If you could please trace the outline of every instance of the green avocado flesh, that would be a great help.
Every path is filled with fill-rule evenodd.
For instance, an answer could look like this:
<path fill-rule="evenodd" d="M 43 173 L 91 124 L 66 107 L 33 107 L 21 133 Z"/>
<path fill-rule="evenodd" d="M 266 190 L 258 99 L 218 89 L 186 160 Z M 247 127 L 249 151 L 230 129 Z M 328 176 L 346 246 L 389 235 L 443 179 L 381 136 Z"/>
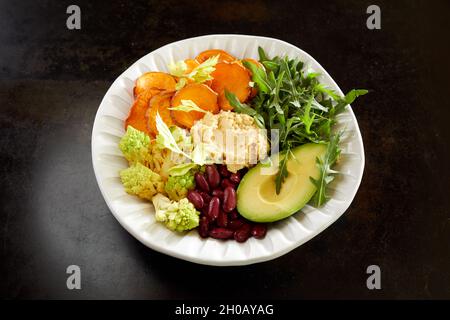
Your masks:
<path fill-rule="evenodd" d="M 320 171 L 316 163 L 316 157 L 324 158 L 327 147 L 325 144 L 318 144 L 310 143 L 298 147 L 292 150 L 294 156 L 290 157 L 287 163 L 288 176 L 281 187 L 280 193 L 276 195 L 275 178 L 278 170 L 277 165 L 279 161 L 279 154 L 271 155 L 273 166 L 266 167 L 260 163 L 248 171 L 240 183 L 237 192 L 237 210 L 242 216 L 251 221 L 258 222 L 272 222 L 283 219 L 293 214 L 305 206 L 315 193 L 316 188 L 310 180 L 310 177 L 318 179 L 320 175 Z"/>

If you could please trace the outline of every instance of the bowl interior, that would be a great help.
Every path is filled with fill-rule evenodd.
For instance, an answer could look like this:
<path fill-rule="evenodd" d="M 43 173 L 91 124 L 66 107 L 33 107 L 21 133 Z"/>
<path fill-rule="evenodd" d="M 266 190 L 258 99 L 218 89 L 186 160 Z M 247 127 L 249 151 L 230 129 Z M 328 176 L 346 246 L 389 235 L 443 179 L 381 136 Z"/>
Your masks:
<path fill-rule="evenodd" d="M 209 35 L 175 42 L 160 48 L 139 59 L 114 81 L 102 100 L 95 119 L 92 135 L 92 159 L 96 178 L 103 196 L 112 213 L 124 228 L 145 245 L 153 249 L 172 256 L 197 263 L 213 265 L 244 265 L 273 259 L 301 245 L 321 232 L 345 212 L 356 194 L 362 177 L 364 166 L 364 153 L 362 140 L 356 119 L 350 106 L 338 118 L 336 129 L 346 129 L 341 143 L 342 159 L 336 168 L 340 173 L 331 185 L 331 200 L 320 209 L 307 205 L 301 211 L 286 219 L 271 225 L 265 238 L 261 240 L 251 238 L 245 243 L 200 238 L 196 230 L 183 234 L 171 232 L 154 219 L 154 209 L 152 204 L 125 193 L 119 177 L 119 171 L 128 166 L 118 147 L 118 143 L 125 132 L 123 123 L 133 102 L 133 90 L 135 78 L 148 71 L 167 71 L 168 62 L 194 57 L 203 50 L 217 48 L 225 50 L 239 58 L 258 58 L 258 45 L 265 49 L 269 57 L 276 55 L 298 57 L 305 62 L 305 69 L 322 74 L 320 80 L 330 88 L 341 94 L 341 90 L 319 63 L 301 49 L 280 40 L 262 37 L 238 35 Z"/>

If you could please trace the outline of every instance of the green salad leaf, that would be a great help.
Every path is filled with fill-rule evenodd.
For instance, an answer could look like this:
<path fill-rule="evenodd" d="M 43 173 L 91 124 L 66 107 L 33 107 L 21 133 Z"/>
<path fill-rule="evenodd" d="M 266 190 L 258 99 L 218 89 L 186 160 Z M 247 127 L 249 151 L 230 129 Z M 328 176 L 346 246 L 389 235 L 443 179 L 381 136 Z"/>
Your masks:
<path fill-rule="evenodd" d="M 186 174 L 192 169 L 199 167 L 199 165 L 191 162 L 187 163 L 183 163 L 172 167 L 168 170 L 169 175 L 174 176 L 182 176 Z"/>
<path fill-rule="evenodd" d="M 191 72 L 187 74 L 188 67 L 186 63 L 182 60 L 177 62 L 173 62 L 168 65 L 169 73 L 174 76 L 179 78 L 175 88 L 177 90 L 181 89 L 187 84 L 189 79 L 197 83 L 202 83 L 209 80 L 213 80 L 211 74 L 215 69 L 215 65 L 218 63 L 219 55 L 217 55 L 209 58 L 199 65 L 194 68 Z"/>
<path fill-rule="evenodd" d="M 225 89 L 225 95 L 231 106 L 233 106 L 234 110 L 239 113 L 247 114 L 251 116 L 253 116 L 257 114 L 257 113 L 254 109 L 247 105 L 240 102 L 238 98 L 232 93 Z"/>
<path fill-rule="evenodd" d="M 336 162 L 339 157 L 341 151 L 339 147 L 339 143 L 342 132 L 333 136 L 327 146 L 327 150 L 325 155 L 323 159 L 319 158 L 316 159 L 316 162 L 320 170 L 320 175 L 317 180 L 310 177 L 311 182 L 315 185 L 317 190 L 314 195 L 312 199 L 313 205 L 317 207 L 321 207 L 329 198 L 326 192 L 327 185 L 334 179 L 334 175 L 337 172 L 331 169 L 332 165 Z"/>
<path fill-rule="evenodd" d="M 205 61 L 196 67 L 191 71 L 187 77 L 194 80 L 195 82 L 200 83 L 213 79 L 211 75 L 212 72 L 215 71 L 215 65 L 218 63 L 219 55 L 217 55 L 209 58 Z"/>
<path fill-rule="evenodd" d="M 181 105 L 175 107 L 167 108 L 170 110 L 174 110 L 186 112 L 195 111 L 205 113 L 207 113 L 207 111 L 199 107 L 191 100 L 181 100 Z"/>
<path fill-rule="evenodd" d="M 287 167 L 287 163 L 290 155 L 290 149 L 287 149 L 279 164 L 279 171 L 275 179 L 276 193 L 279 194 L 283 182 L 284 182 L 288 175 Z"/>
<path fill-rule="evenodd" d="M 182 151 L 178 145 L 172 133 L 168 127 L 164 122 L 160 116 L 158 112 L 157 111 L 156 120 L 156 125 L 158 132 L 158 134 L 156 138 L 157 142 L 158 143 L 164 147 L 176 153 L 183 155 L 188 158 L 190 159 L 189 155 Z"/>
<path fill-rule="evenodd" d="M 169 72 L 170 74 L 176 77 L 181 77 L 185 76 L 185 74 L 188 68 L 186 63 L 182 60 L 175 62 L 171 62 L 168 66 Z"/>
<path fill-rule="evenodd" d="M 304 68 L 304 63 L 297 58 L 281 57 L 277 56 L 269 58 L 262 48 L 258 48 L 259 60 L 265 68 L 258 67 L 254 64 L 243 61 L 244 66 L 252 73 L 252 81 L 259 92 L 250 102 L 243 104 L 230 92 L 225 93 L 226 97 L 236 112 L 248 114 L 253 117 L 258 125 L 268 131 L 278 130 L 278 139 L 269 143 L 278 143 L 280 152 L 286 156 L 280 161 L 279 170 L 275 180 L 277 194 L 279 192 L 282 184 L 288 175 L 286 164 L 292 149 L 306 143 L 325 143 L 336 147 L 332 151 L 338 152 L 339 139 L 334 137 L 332 128 L 336 121 L 336 116 L 345 110 L 346 106 L 354 102 L 357 97 L 367 94 L 368 90 L 360 89 L 351 90 L 344 97 L 319 82 L 320 77 L 318 73 L 310 72 Z M 324 203 L 326 196 L 325 188 L 331 175 L 325 174 L 318 187 L 316 203 L 320 205 Z M 323 165 L 333 165 L 333 158 L 329 158 Z"/>

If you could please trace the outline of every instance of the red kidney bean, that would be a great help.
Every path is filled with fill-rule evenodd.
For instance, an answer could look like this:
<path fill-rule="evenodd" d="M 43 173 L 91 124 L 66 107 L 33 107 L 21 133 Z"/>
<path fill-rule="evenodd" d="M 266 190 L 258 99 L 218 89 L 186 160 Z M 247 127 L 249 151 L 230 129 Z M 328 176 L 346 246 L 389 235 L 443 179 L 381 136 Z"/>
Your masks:
<path fill-rule="evenodd" d="M 220 189 L 214 189 L 212 192 L 212 196 L 216 196 L 221 200 L 223 200 L 224 192 Z"/>
<path fill-rule="evenodd" d="M 236 208 L 236 193 L 235 189 L 231 187 L 227 187 L 224 191 L 223 202 L 223 210 L 226 212 L 230 212 Z"/>
<path fill-rule="evenodd" d="M 220 227 L 226 228 L 228 225 L 228 217 L 226 213 L 222 210 L 220 210 L 219 213 L 219 215 L 216 221 L 217 225 Z"/>
<path fill-rule="evenodd" d="M 217 218 L 219 214 L 220 204 L 220 199 L 217 197 L 213 197 L 210 202 L 209 204 L 208 211 L 208 217 L 209 217 L 211 221 L 213 221 Z"/>
<path fill-rule="evenodd" d="M 197 187 L 204 191 L 208 193 L 210 192 L 210 189 L 208 183 L 203 174 L 197 172 L 196 174 L 195 172 L 195 179 Z"/>
<path fill-rule="evenodd" d="M 204 201 L 200 193 L 194 190 L 190 190 L 187 195 L 188 200 L 193 204 L 196 209 L 200 209 L 203 208 L 204 204 Z"/>
<path fill-rule="evenodd" d="M 226 165 L 220 165 L 218 170 L 219 170 L 220 175 L 223 177 L 228 177 L 230 176 L 230 172 L 227 169 Z"/>
<path fill-rule="evenodd" d="M 207 238 L 209 234 L 209 220 L 206 216 L 202 216 L 200 220 L 199 225 L 198 231 L 200 236 L 204 238 Z"/>
<path fill-rule="evenodd" d="M 251 233 L 251 227 L 250 225 L 245 223 L 245 224 L 242 225 L 238 230 L 234 231 L 234 239 L 238 242 L 245 242 L 250 237 Z"/>
<path fill-rule="evenodd" d="M 200 209 L 201 214 L 204 216 L 208 217 L 209 206 L 209 202 L 208 204 L 205 204 L 202 209 Z"/>
<path fill-rule="evenodd" d="M 201 191 L 199 192 L 202 197 L 204 201 L 204 205 L 207 206 L 209 203 L 211 199 L 211 196 L 207 193 L 203 191 Z"/>
<path fill-rule="evenodd" d="M 232 173 L 229 178 L 229 180 L 233 183 L 237 185 L 237 183 L 238 185 L 241 179 L 240 175 L 237 173 Z"/>
<path fill-rule="evenodd" d="M 208 165 L 206 168 L 207 182 L 208 182 L 210 187 L 212 188 L 216 188 L 220 183 L 220 175 L 215 165 Z"/>
<path fill-rule="evenodd" d="M 209 231 L 209 235 L 213 238 L 218 239 L 229 239 L 233 237 L 233 231 L 225 228 L 216 227 L 218 228 L 214 228 Z"/>
<path fill-rule="evenodd" d="M 238 218 L 239 216 L 238 212 L 236 211 L 238 210 L 234 210 L 230 212 L 229 215 L 230 219 L 234 220 Z"/>
<path fill-rule="evenodd" d="M 243 226 L 244 224 L 244 222 L 242 220 L 238 219 L 234 220 L 232 220 L 228 222 L 228 228 L 232 230 L 236 230 Z"/>
<path fill-rule="evenodd" d="M 224 189 L 228 187 L 230 187 L 234 188 L 237 186 L 228 179 L 223 179 L 221 183 L 222 190 L 223 189 Z"/>
<path fill-rule="evenodd" d="M 258 239 L 261 239 L 265 237 L 267 230 L 267 226 L 264 224 L 256 224 L 252 226 L 251 234 L 252 236 Z"/>

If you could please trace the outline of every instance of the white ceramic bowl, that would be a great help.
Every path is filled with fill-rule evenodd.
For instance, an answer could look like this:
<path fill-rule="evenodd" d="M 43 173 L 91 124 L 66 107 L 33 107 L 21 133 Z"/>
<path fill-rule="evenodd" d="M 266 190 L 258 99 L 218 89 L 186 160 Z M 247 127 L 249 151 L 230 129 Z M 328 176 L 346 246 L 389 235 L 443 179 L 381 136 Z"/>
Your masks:
<path fill-rule="evenodd" d="M 294 249 L 320 233 L 340 217 L 349 206 L 357 191 L 363 174 L 364 164 L 364 156 L 363 143 L 356 119 L 350 107 L 338 117 L 337 127 L 346 127 L 346 132 L 341 143 L 342 157 L 337 169 L 341 173 L 331 184 L 332 198 L 323 208 L 317 209 L 307 205 L 301 211 L 286 219 L 271 225 L 265 238 L 261 240 L 251 238 L 245 243 L 200 238 L 196 230 L 183 234 L 174 233 L 155 221 L 153 205 L 125 193 L 119 177 L 119 171 L 128 166 L 117 145 L 124 132 L 124 121 L 133 102 L 133 88 L 135 79 L 146 71 L 167 71 L 168 62 L 194 57 L 203 50 L 214 48 L 223 49 L 239 58 L 247 57 L 258 58 L 257 47 L 262 46 L 270 57 L 277 55 L 287 55 L 291 57 L 298 57 L 314 72 L 318 72 L 322 75 L 320 80 L 330 88 L 342 94 L 341 90 L 327 72 L 309 54 L 290 44 L 276 39 L 255 36 L 239 35 L 208 35 L 175 42 L 164 46 L 142 57 L 117 78 L 104 96 L 96 115 L 92 135 L 92 157 L 95 174 L 102 194 L 110 210 L 123 227 L 146 246 L 163 253 L 182 259 L 201 264 L 225 266 L 251 264 L 276 258 Z"/>

